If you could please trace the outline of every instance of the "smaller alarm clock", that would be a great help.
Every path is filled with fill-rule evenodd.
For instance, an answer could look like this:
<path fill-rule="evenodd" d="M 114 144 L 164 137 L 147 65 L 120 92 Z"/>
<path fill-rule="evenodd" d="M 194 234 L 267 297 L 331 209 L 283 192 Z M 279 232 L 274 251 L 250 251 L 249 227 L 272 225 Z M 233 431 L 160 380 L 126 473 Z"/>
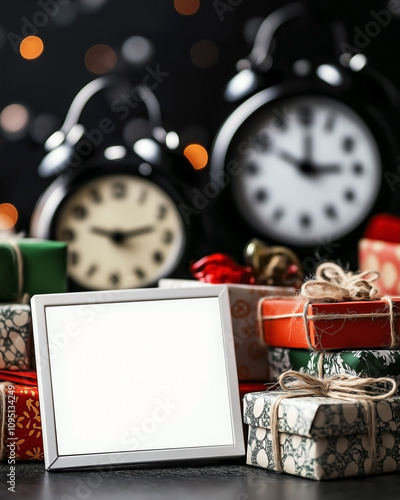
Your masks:
<path fill-rule="evenodd" d="M 163 139 L 167 136 L 158 119 L 160 115 L 154 95 L 150 90 L 141 88 L 141 96 L 149 112 L 150 129 L 154 131 L 154 135 L 139 139 L 129 149 L 121 144 L 110 147 L 97 146 L 91 155 L 82 159 L 78 166 L 73 165 L 79 146 L 85 139 L 85 130 L 77 121 L 84 106 L 93 94 L 106 87 L 114 84 L 114 79 L 104 79 L 92 82 L 82 89 L 70 109 L 74 109 L 75 118 L 71 119 L 71 111 L 67 115 L 69 125 L 53 135 L 48 141 L 50 151 L 39 167 L 39 172 L 45 175 L 57 173 L 58 177 L 51 183 L 38 202 L 32 216 L 30 232 L 35 237 L 68 241 L 68 275 L 71 290 L 88 290 L 132 288 L 156 285 L 159 279 L 178 273 L 184 275 L 189 273 L 189 250 L 193 244 L 193 235 L 196 230 L 196 217 L 191 218 L 191 224 L 187 224 L 181 214 L 181 207 L 187 206 L 187 193 L 192 191 L 191 185 L 186 182 L 194 172 L 182 154 L 171 150 Z M 74 143 L 71 139 L 77 129 L 81 129 Z"/>

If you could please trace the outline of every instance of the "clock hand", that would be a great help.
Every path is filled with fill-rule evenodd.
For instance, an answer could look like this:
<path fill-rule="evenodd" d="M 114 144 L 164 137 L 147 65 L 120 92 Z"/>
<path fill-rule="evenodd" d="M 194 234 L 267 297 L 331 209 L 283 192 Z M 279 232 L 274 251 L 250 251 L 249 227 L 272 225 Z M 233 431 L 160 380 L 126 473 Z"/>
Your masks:
<path fill-rule="evenodd" d="M 123 236 L 126 238 L 134 237 L 137 236 L 149 233 L 150 232 L 154 231 L 154 226 L 143 226 L 145 227 L 135 229 L 128 231 L 122 232 Z"/>
<path fill-rule="evenodd" d="M 304 138 L 304 153 L 305 161 L 309 163 L 313 162 L 312 161 L 312 136 L 310 135 L 306 135 Z"/>
<path fill-rule="evenodd" d="M 144 227 L 131 230 L 127 231 L 117 230 L 109 230 L 102 228 L 96 227 L 92 227 L 90 231 L 96 234 L 107 237 L 117 244 L 121 244 L 126 240 L 124 239 L 146 234 L 154 230 L 154 226 L 144 226 Z"/>
<path fill-rule="evenodd" d="M 324 165 L 326 166 L 320 165 L 314 165 L 314 169 L 316 174 L 320 174 L 337 173 L 341 172 L 341 170 L 340 165 L 336 164 L 331 164 L 333 165 Z"/>

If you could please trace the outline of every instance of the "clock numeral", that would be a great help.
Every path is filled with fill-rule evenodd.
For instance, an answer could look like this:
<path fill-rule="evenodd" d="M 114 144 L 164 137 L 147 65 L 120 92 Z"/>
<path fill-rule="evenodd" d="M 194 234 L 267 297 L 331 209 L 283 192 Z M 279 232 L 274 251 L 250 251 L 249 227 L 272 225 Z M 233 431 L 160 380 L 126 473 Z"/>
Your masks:
<path fill-rule="evenodd" d="M 312 220 L 310 216 L 306 214 L 305 214 L 301 216 L 299 220 L 301 226 L 305 228 L 309 228 L 311 226 Z"/>
<path fill-rule="evenodd" d="M 356 175 L 362 175 L 364 171 L 364 169 L 363 165 L 359 163 L 355 163 L 352 167 L 353 173 Z"/>
<path fill-rule="evenodd" d="M 351 202 L 355 200 L 355 192 L 351 189 L 347 189 L 344 193 L 344 197 L 346 201 Z"/>
<path fill-rule="evenodd" d="M 77 252 L 73 251 L 70 251 L 68 255 L 69 264 L 74 266 L 74 265 L 78 264 L 79 260 L 79 255 Z"/>
<path fill-rule="evenodd" d="M 164 255 L 159 251 L 155 251 L 157 252 L 154 252 L 152 257 L 155 263 L 160 264 L 162 263 L 164 259 Z"/>
<path fill-rule="evenodd" d="M 331 219 L 336 219 L 338 215 L 337 216 L 337 212 L 334 206 L 330 205 L 326 207 L 324 211 L 325 211 L 326 216 Z"/>
<path fill-rule="evenodd" d="M 90 196 L 93 202 L 97 203 L 101 203 L 102 202 L 102 198 L 100 193 L 98 189 L 94 188 L 90 190 Z"/>
<path fill-rule="evenodd" d="M 284 115 L 285 111 L 283 110 L 281 111 L 277 110 L 275 114 L 274 112 L 274 117 L 271 121 L 271 126 L 278 131 L 281 132 L 285 131 L 287 128 L 287 117 Z"/>
<path fill-rule="evenodd" d="M 331 132 L 333 129 L 336 122 L 336 117 L 333 113 L 329 113 L 326 120 L 324 127 L 325 130 L 329 132 Z"/>
<path fill-rule="evenodd" d="M 112 286 L 117 288 L 121 281 L 120 275 L 117 273 L 112 273 L 109 278 L 109 281 L 111 285 Z"/>
<path fill-rule="evenodd" d="M 139 267 L 138 267 L 134 269 L 134 273 L 140 280 L 145 279 L 146 275 L 143 269 Z"/>
<path fill-rule="evenodd" d="M 345 152 L 349 153 L 353 151 L 355 146 L 355 142 L 353 138 L 351 137 L 345 137 L 343 140 L 342 144 L 342 148 Z"/>
<path fill-rule="evenodd" d="M 277 208 L 273 213 L 273 218 L 277 221 L 278 221 L 282 218 L 284 214 L 284 210 L 281 208 Z"/>
<path fill-rule="evenodd" d="M 160 205 L 159 207 L 158 205 L 157 218 L 159 220 L 160 220 L 164 219 L 167 213 L 167 207 L 164 205 Z"/>
<path fill-rule="evenodd" d="M 162 242 L 165 244 L 170 244 L 173 240 L 173 232 L 169 230 L 167 230 L 163 233 Z"/>
<path fill-rule="evenodd" d="M 244 166 L 244 170 L 246 174 L 252 175 L 256 175 L 259 171 L 258 167 L 255 163 L 251 162 L 250 163 L 246 163 Z"/>
<path fill-rule="evenodd" d="M 146 200 L 147 199 L 148 191 L 145 189 L 143 189 L 140 194 L 139 199 L 138 197 L 138 202 L 139 204 L 143 204 Z"/>
<path fill-rule="evenodd" d="M 79 220 L 82 220 L 86 218 L 88 214 L 87 208 L 82 205 L 75 205 L 72 209 L 72 213 L 73 217 Z"/>
<path fill-rule="evenodd" d="M 75 233 L 72 229 L 66 228 L 67 229 L 63 229 L 61 233 L 61 239 L 66 242 L 70 242 L 74 240 L 75 238 Z"/>
<path fill-rule="evenodd" d="M 268 196 L 268 194 L 266 190 L 264 189 L 260 189 L 256 191 L 254 196 L 256 201 L 256 202 L 261 203 L 265 202 L 267 200 Z"/>
<path fill-rule="evenodd" d="M 125 183 L 121 181 L 118 181 L 113 183 L 111 187 L 112 190 L 112 194 L 113 198 L 120 199 L 126 197 L 127 191 L 127 187 Z"/>
<path fill-rule="evenodd" d="M 98 270 L 98 266 L 96 265 L 91 265 L 87 271 L 86 272 L 86 276 L 89 277 L 93 276 L 97 271 Z"/>
<path fill-rule="evenodd" d="M 307 106 L 301 106 L 298 111 L 299 120 L 302 125 L 305 126 L 310 126 L 312 122 L 313 118 L 312 112 L 310 108 Z"/>
<path fill-rule="evenodd" d="M 257 134 L 254 141 L 255 147 L 258 151 L 266 151 L 270 148 L 271 142 L 270 136 L 266 130 L 260 130 Z"/>

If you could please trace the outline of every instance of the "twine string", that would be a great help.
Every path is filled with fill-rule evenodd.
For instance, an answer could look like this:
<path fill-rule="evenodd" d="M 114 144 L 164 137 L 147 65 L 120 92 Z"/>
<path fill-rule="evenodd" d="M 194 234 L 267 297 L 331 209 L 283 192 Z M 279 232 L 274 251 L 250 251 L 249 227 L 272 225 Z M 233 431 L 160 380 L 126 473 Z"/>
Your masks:
<path fill-rule="evenodd" d="M 374 403 L 392 396 L 396 393 L 397 387 L 395 380 L 387 377 L 375 378 L 364 378 L 352 375 L 344 374 L 337 375 L 324 379 L 319 378 L 292 370 L 288 370 L 279 376 L 278 381 L 282 389 L 287 392 L 278 395 L 271 406 L 271 430 L 274 462 L 278 471 L 283 471 L 279 435 L 279 406 L 283 399 L 311 396 L 325 397 L 354 402 L 360 402 L 364 409 L 369 446 L 368 453 L 370 461 L 369 474 L 375 470 L 377 452 L 376 447 L 376 415 Z"/>
<path fill-rule="evenodd" d="M 379 277 L 380 272 L 368 270 L 359 273 L 347 272 L 342 269 L 339 265 L 329 262 L 324 262 L 317 267 L 315 279 L 309 280 L 302 285 L 300 292 L 301 297 L 308 300 L 326 300 L 339 302 L 343 301 L 360 300 L 370 300 L 379 299 L 379 293 L 373 284 Z"/>

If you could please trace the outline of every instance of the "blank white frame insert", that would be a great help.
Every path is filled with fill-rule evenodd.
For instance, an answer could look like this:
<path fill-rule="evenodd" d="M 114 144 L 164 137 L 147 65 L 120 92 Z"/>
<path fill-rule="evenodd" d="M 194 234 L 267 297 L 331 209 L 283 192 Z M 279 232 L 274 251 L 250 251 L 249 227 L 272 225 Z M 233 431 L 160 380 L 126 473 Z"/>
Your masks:
<path fill-rule="evenodd" d="M 43 430 L 45 465 L 47 470 L 132 464 L 163 463 L 170 461 L 244 456 L 244 446 L 235 357 L 228 293 L 225 285 L 183 289 L 148 289 L 37 295 L 31 299 L 41 416 Z"/>

